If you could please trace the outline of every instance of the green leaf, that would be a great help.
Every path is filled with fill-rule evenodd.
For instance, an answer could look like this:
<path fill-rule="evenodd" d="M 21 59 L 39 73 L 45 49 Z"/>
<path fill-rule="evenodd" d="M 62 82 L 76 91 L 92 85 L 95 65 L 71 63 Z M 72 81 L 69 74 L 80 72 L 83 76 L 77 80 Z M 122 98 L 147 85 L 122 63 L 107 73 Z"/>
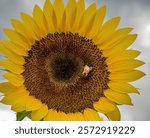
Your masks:
<path fill-rule="evenodd" d="M 31 113 L 31 111 L 26 112 L 28 111 L 23 111 L 21 112 L 17 112 L 16 117 L 16 121 L 21 121 L 26 117 L 28 117 Z"/>

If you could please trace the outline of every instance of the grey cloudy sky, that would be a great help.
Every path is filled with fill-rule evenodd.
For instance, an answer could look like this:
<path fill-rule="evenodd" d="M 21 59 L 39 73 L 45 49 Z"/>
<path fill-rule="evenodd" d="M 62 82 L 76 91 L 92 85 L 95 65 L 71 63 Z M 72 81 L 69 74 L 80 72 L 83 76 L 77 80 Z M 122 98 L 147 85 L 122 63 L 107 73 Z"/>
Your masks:
<path fill-rule="evenodd" d="M 135 28 L 133 32 L 138 34 L 138 37 L 136 42 L 134 43 L 133 48 L 142 51 L 142 54 L 137 58 L 146 62 L 146 64 L 139 69 L 143 70 L 146 74 L 147 75 L 145 77 L 133 83 L 136 87 L 140 89 L 141 95 L 136 95 L 132 94 L 131 96 L 133 101 L 134 106 L 133 107 L 124 105 L 119 107 L 121 111 L 122 116 L 122 120 L 126 120 L 128 121 L 132 120 L 136 121 L 140 120 L 145 121 L 150 120 L 150 99 L 149 101 L 150 95 L 150 72 L 149 74 L 150 66 L 150 0 L 85 0 L 87 5 L 88 5 L 93 2 L 96 2 L 98 6 L 105 5 L 107 6 L 107 14 L 106 19 L 116 16 L 121 16 L 121 22 L 120 27 L 131 27 Z M 0 39 L 2 39 L 6 38 L 2 30 L 6 27 L 11 27 L 10 22 L 10 18 L 20 18 L 19 13 L 23 11 L 29 13 L 31 13 L 34 5 L 35 4 L 43 5 L 44 0 L 0 0 Z M 0 120 L 15 120 L 15 114 L 14 112 L 9 110 L 11 108 L 7 106 L 0 104 Z M 2 74 L 2 72 L 0 72 L 0 80 L 3 81 Z M 0 56 L 1 59 L 3 57 L 1 56 Z"/>

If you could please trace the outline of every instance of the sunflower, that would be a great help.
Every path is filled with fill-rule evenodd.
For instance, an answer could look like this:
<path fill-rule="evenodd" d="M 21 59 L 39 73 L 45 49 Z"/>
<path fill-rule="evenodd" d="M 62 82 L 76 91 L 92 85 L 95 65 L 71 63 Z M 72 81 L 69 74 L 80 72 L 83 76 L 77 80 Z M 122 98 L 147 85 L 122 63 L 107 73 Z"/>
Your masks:
<path fill-rule="evenodd" d="M 37 5 L 34 7 L 32 16 L 25 13 L 21 13 L 21 21 L 15 19 L 11 19 L 11 23 L 14 29 L 4 29 L 5 34 L 8 36 L 9 40 L 1 40 L 0 51 L 7 57 L 0 61 L 0 66 L 3 66 L 5 71 L 3 77 L 9 81 L 0 84 L 0 91 L 5 95 L 1 101 L 1 102 L 8 105 L 11 105 L 11 109 L 17 112 L 17 120 L 22 120 L 26 115 L 32 120 L 52 120 L 92 120 L 90 121 L 104 120 L 99 114 L 100 113 L 104 114 L 109 120 L 120 120 L 120 113 L 117 105 L 127 104 L 128 105 L 132 105 L 131 99 L 129 96 L 130 93 L 139 93 L 137 89 L 129 83 L 144 76 L 144 73 L 136 69 L 138 67 L 144 64 L 141 60 L 135 59 L 140 53 L 140 51 L 128 49 L 128 48 L 135 40 L 137 36 L 136 34 L 130 34 L 133 28 L 117 28 L 120 21 L 120 17 L 115 17 L 103 23 L 106 11 L 106 6 L 97 9 L 95 2 L 87 8 L 85 8 L 84 0 L 69 0 L 65 7 L 62 0 L 55 0 L 53 4 L 48 0 L 46 0 L 43 10 Z"/>

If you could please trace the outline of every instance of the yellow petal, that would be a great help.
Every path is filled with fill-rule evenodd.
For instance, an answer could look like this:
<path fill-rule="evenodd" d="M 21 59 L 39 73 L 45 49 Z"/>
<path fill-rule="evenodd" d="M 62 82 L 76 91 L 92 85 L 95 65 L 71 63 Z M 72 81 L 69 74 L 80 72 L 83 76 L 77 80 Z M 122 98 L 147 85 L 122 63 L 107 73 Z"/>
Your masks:
<path fill-rule="evenodd" d="M 110 65 L 109 66 L 109 71 L 114 73 L 115 72 L 121 72 L 126 71 L 124 72 L 131 71 L 135 68 L 136 68 L 145 64 L 145 63 L 139 60 L 135 59 L 131 59 L 129 60 L 119 61 Z"/>
<path fill-rule="evenodd" d="M 10 81 L 10 83 L 11 83 L 15 86 L 19 87 L 20 86 L 24 83 L 24 79 L 23 76 L 15 74 L 8 72 L 6 73 L 2 76 L 5 76 L 3 77 Z"/>
<path fill-rule="evenodd" d="M 21 74 L 24 70 L 23 66 L 15 64 L 12 62 L 8 60 L 0 60 L 0 66 L 2 66 L 7 70 L 11 71 L 13 73 L 17 74 Z"/>
<path fill-rule="evenodd" d="M 131 101 L 131 99 L 128 95 L 128 94 L 123 93 L 119 93 L 111 90 L 109 89 L 105 91 L 104 94 L 108 99 L 119 104 L 122 104 L 133 105 Z"/>
<path fill-rule="evenodd" d="M 67 32 L 71 30 L 72 28 L 72 26 L 75 20 L 75 16 L 76 2 L 75 0 L 68 0 L 68 1 L 65 11 L 66 16 L 65 27 L 64 25 L 65 29 L 66 33 Z"/>
<path fill-rule="evenodd" d="M 25 29 L 23 25 L 20 21 L 15 19 L 11 19 L 11 23 L 14 28 L 16 31 L 17 32 L 23 35 L 25 35 Z"/>
<path fill-rule="evenodd" d="M 72 113 L 66 114 L 62 112 L 57 112 L 56 110 L 50 109 L 48 112 L 48 113 L 44 118 L 45 121 L 83 121 L 84 119 L 82 114 L 80 113 Z"/>
<path fill-rule="evenodd" d="M 62 0 L 55 0 L 54 3 L 54 5 L 53 6 L 57 21 L 57 27 L 58 31 L 61 31 L 62 27 L 63 29 L 62 23 L 62 19 L 64 12 L 64 5 Z"/>
<path fill-rule="evenodd" d="M 137 57 L 138 55 L 139 57 L 140 52 L 136 50 L 125 50 L 125 51 L 121 53 L 123 54 L 119 54 L 113 55 L 110 57 L 108 57 L 106 61 L 108 65 L 112 65 L 111 64 L 119 61 L 133 59 Z"/>
<path fill-rule="evenodd" d="M 17 32 L 24 36 L 26 39 L 27 40 L 31 43 L 33 43 L 35 39 L 34 39 L 30 33 L 30 31 L 28 31 L 28 30 L 21 21 L 15 19 L 11 19 L 11 23 L 15 30 Z"/>
<path fill-rule="evenodd" d="M 114 104 L 107 99 L 108 98 L 102 97 L 101 97 L 99 101 L 93 104 L 94 108 L 98 111 L 104 113 L 112 112 L 115 108 Z"/>
<path fill-rule="evenodd" d="M 28 98 L 28 93 L 26 92 L 23 93 L 25 94 L 21 94 L 17 97 L 16 98 L 16 99 L 13 103 L 11 109 L 15 111 L 16 112 L 21 112 L 25 110 L 26 110 L 26 105 Z"/>
<path fill-rule="evenodd" d="M 103 120 L 96 111 L 88 108 L 86 110 L 85 108 L 83 115 L 84 115 L 84 119 L 87 121 L 102 121 Z"/>
<path fill-rule="evenodd" d="M 100 33 L 97 37 L 97 39 L 95 39 L 97 45 L 98 42 L 99 43 L 107 38 L 111 35 L 112 35 L 113 31 L 114 32 L 118 25 L 120 21 L 120 17 L 115 17 L 109 20 L 105 23 L 104 24 L 101 29 Z"/>
<path fill-rule="evenodd" d="M 109 78 L 111 79 L 109 80 L 115 81 L 116 80 L 130 82 L 134 81 L 139 79 L 145 75 L 142 71 L 136 70 L 134 70 L 130 72 L 120 73 L 111 73 Z"/>
<path fill-rule="evenodd" d="M 112 36 L 111 34 L 110 36 L 105 38 L 105 39 L 102 40 L 104 41 L 100 40 L 99 42 L 96 43 L 99 43 L 100 48 L 104 50 L 107 49 L 109 49 L 115 46 L 116 45 L 128 35 L 133 29 L 131 28 L 123 28 L 116 30 L 113 34 L 112 32 Z"/>
<path fill-rule="evenodd" d="M 0 102 L 4 104 L 9 105 L 13 104 L 14 100 L 15 99 L 13 99 L 8 95 L 9 96 L 5 96 Z"/>
<path fill-rule="evenodd" d="M 69 119 L 68 115 L 63 112 L 58 112 L 55 110 L 51 109 L 47 112 L 49 113 L 44 117 L 44 121 L 68 121 Z"/>
<path fill-rule="evenodd" d="M 79 25 L 79 33 L 83 36 L 88 33 L 88 32 L 91 28 L 92 25 L 93 27 L 93 21 L 95 16 L 96 8 L 96 4 L 94 3 L 90 5 L 86 10 L 81 18 Z"/>
<path fill-rule="evenodd" d="M 70 121 L 83 121 L 84 119 L 83 114 L 78 112 L 76 113 L 68 113 L 67 115 L 67 119 Z"/>
<path fill-rule="evenodd" d="M 76 12 L 75 16 L 76 14 L 75 19 L 72 29 L 73 32 L 78 32 L 79 28 L 79 26 L 80 20 L 82 16 L 84 11 L 85 11 L 85 5 L 84 0 L 78 0 L 76 8 Z"/>
<path fill-rule="evenodd" d="M 57 112 L 57 116 L 56 119 L 55 117 L 56 121 L 67 121 L 68 119 L 67 114 L 66 114 L 63 112 Z M 54 120 L 53 119 L 53 121 L 54 121 Z"/>
<path fill-rule="evenodd" d="M 37 32 L 41 34 L 41 37 L 45 36 L 46 34 L 47 36 L 47 24 L 45 16 L 42 11 L 40 7 L 37 5 L 34 6 L 33 14 L 33 18 L 40 29 L 40 32 Z"/>
<path fill-rule="evenodd" d="M 48 112 L 48 108 L 47 105 L 45 105 L 43 104 L 40 109 L 33 111 L 32 110 L 31 117 L 33 121 L 39 121 L 46 116 Z"/>
<path fill-rule="evenodd" d="M 9 94 L 17 89 L 19 87 L 16 87 L 9 82 L 2 82 L 4 83 L 0 83 L 0 92 L 4 93 L 5 95 Z"/>
<path fill-rule="evenodd" d="M 27 56 L 27 50 L 23 50 L 25 49 L 21 47 L 21 46 L 14 43 L 8 40 L 0 40 L 1 43 L 8 49 L 14 53 L 21 56 Z"/>
<path fill-rule="evenodd" d="M 67 26 L 66 23 L 67 25 L 66 17 L 67 19 L 66 15 L 67 17 L 66 13 L 67 15 L 66 10 L 64 10 L 64 14 L 63 14 L 61 26 L 62 26 L 61 29 L 58 30 L 61 32 L 67 32 L 67 28 L 66 30 Z M 68 31 L 70 31 L 69 29 Z"/>
<path fill-rule="evenodd" d="M 48 111 L 48 112 L 46 116 L 44 117 L 44 121 L 58 121 L 59 117 L 60 119 L 58 112 L 55 110 L 51 109 L 49 110 Z"/>
<path fill-rule="evenodd" d="M 88 31 L 86 35 L 88 39 L 89 38 L 93 38 L 98 32 L 102 25 L 106 12 L 106 6 L 104 6 L 100 8 L 96 11 L 96 13 L 95 17 L 93 21 L 93 26 L 92 24 L 90 31 L 89 29 L 89 33 Z"/>
<path fill-rule="evenodd" d="M 16 112 L 21 112 L 25 110 L 25 104 L 24 106 L 22 102 L 21 104 L 18 104 L 12 105 L 11 110 L 15 111 Z"/>
<path fill-rule="evenodd" d="M 26 100 L 25 102 L 26 98 L 24 97 L 25 98 L 21 101 L 19 102 L 21 103 L 14 104 L 12 105 L 11 110 L 15 111 L 16 112 L 21 112 L 25 110 L 26 108 L 26 102 L 25 104 Z"/>
<path fill-rule="evenodd" d="M 114 82 L 116 81 L 110 81 L 108 84 L 108 85 L 110 88 L 111 89 L 114 91 L 122 93 L 139 93 L 137 89 L 133 86 L 130 84 L 126 82 L 122 82 L 118 81 Z"/>
<path fill-rule="evenodd" d="M 45 16 L 48 28 L 48 32 L 53 33 L 55 32 L 55 28 L 54 27 L 52 15 L 53 15 L 53 8 L 51 3 L 50 0 L 46 0 L 44 5 L 43 12 Z"/>
<path fill-rule="evenodd" d="M 106 50 L 103 52 L 104 56 L 108 57 L 114 55 L 116 55 L 121 52 L 128 48 L 135 40 L 137 37 L 137 35 L 135 34 L 129 34 L 126 38 L 122 40 L 116 45 L 111 49 Z"/>
<path fill-rule="evenodd" d="M 25 62 L 24 58 L 20 56 L 15 54 L 15 53 L 12 52 L 4 46 L 0 46 L 0 52 L 2 52 L 8 59 L 14 63 L 21 65 L 23 65 Z"/>
<path fill-rule="evenodd" d="M 106 116 L 112 121 L 120 121 L 121 119 L 120 111 L 119 110 L 117 106 L 116 106 L 115 110 L 112 112 L 107 113 Z"/>
<path fill-rule="evenodd" d="M 34 20 L 31 16 L 27 14 L 22 12 L 21 15 L 21 17 L 25 27 L 29 30 L 27 31 L 30 31 L 30 33 L 35 39 L 36 40 L 40 39 L 41 38 L 41 34 L 39 28 Z"/>
<path fill-rule="evenodd" d="M 42 104 L 43 103 L 39 102 L 41 101 L 31 96 L 29 96 L 28 99 L 26 106 L 26 111 L 30 111 L 37 110 L 41 108 Z"/>
<path fill-rule="evenodd" d="M 18 44 L 22 44 L 22 45 L 25 50 L 29 50 L 32 44 L 22 35 L 18 33 L 13 30 L 9 29 L 4 29 L 5 34 L 6 34 L 11 41 L 17 43 Z"/>
<path fill-rule="evenodd" d="M 2 103 L 10 105 L 15 104 L 19 101 L 22 100 L 24 100 L 27 95 L 28 97 L 28 94 L 25 90 L 18 88 L 18 90 L 16 89 L 18 91 L 14 91 L 5 96 L 1 101 Z"/>
<path fill-rule="evenodd" d="M 115 17 L 113 18 L 112 18 L 105 23 L 104 24 L 102 27 L 102 34 L 104 33 L 108 33 L 104 31 L 109 31 L 110 32 L 116 29 L 120 21 L 120 17 Z"/>

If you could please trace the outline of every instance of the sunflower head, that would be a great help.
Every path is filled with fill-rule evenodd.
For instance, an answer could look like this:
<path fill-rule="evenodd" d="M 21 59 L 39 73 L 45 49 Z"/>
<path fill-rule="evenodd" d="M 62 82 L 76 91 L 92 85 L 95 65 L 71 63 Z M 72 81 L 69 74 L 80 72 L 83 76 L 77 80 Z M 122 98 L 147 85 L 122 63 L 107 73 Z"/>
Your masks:
<path fill-rule="evenodd" d="M 0 91 L 5 94 L 1 102 L 5 104 L 11 105 L 11 109 L 17 112 L 17 120 L 22 120 L 26 115 L 32 120 L 90 120 L 94 121 L 99 120 L 103 120 L 98 112 L 102 113 L 107 116 L 109 120 L 120 120 L 120 113 L 117 105 L 125 104 L 132 105 L 129 93 L 139 93 L 137 89 L 129 83 L 144 76 L 144 73 L 136 69 L 138 67 L 144 64 L 141 60 L 135 59 L 140 53 L 139 51 L 129 49 L 129 47 L 135 40 L 137 36 L 136 34 L 130 34 L 133 28 L 125 28 L 117 29 L 121 17 L 115 17 L 103 23 L 104 16 L 105 18 L 106 7 L 97 8 L 95 3 L 91 4 L 89 7 L 85 8 L 84 0 L 69 0 L 65 7 L 62 0 L 55 0 L 53 4 L 48 0 L 46 0 L 43 9 L 36 5 L 34 7 L 32 16 L 25 13 L 21 13 L 21 20 L 12 19 L 11 22 L 14 29 L 4 29 L 5 34 L 8 36 L 9 40 L 1 40 L 0 50 L 6 57 L 5 59 L 0 61 L 0 66 L 4 67 L 5 72 L 3 76 L 7 81 L 0 84 Z"/>

